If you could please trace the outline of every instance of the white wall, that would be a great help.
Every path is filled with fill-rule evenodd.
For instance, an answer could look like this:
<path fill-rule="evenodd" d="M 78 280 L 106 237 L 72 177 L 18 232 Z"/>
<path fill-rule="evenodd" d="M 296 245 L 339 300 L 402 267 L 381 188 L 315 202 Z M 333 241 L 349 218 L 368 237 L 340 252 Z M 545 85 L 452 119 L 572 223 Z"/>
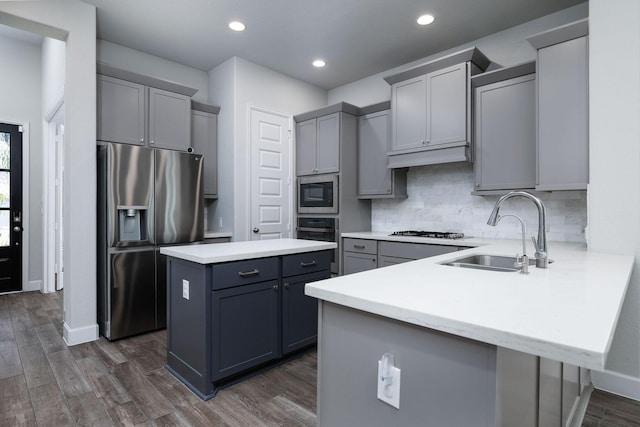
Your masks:
<path fill-rule="evenodd" d="M 42 98 L 43 114 L 47 114 L 57 101 L 59 96 L 64 90 L 65 77 L 66 69 L 65 65 L 66 57 L 66 42 L 47 37 L 45 37 L 42 43 Z"/>
<path fill-rule="evenodd" d="M 114 67 L 137 73 L 178 83 L 198 90 L 192 99 L 202 102 L 208 102 L 208 97 L 209 93 L 208 86 L 208 73 L 182 64 L 103 40 L 99 39 L 97 42 L 97 57 L 98 61 L 105 63 Z"/>
<path fill-rule="evenodd" d="M 640 3 L 636 0 L 620 0 L 613 2 L 602 0 L 591 0 L 589 6 L 589 16 L 590 163 L 590 185 L 588 190 L 589 228 L 588 242 L 591 250 L 636 255 L 635 265 L 606 366 L 614 375 L 594 375 L 595 386 L 640 399 L 640 161 L 640 47 Z"/>
<path fill-rule="evenodd" d="M 22 1 L 0 2 L 0 23 L 66 41 L 65 90 L 65 127 L 66 135 L 65 152 L 66 178 L 63 189 L 66 212 L 64 225 L 65 235 L 65 262 L 64 325 L 63 338 L 70 345 L 97 339 L 98 333 L 96 310 L 96 251 L 95 240 L 86 236 L 96 236 L 96 173 L 95 150 L 96 120 L 96 12 L 94 6 L 75 0 Z M 39 109 L 45 108 L 42 104 L 38 104 Z"/>
<path fill-rule="evenodd" d="M 232 163 L 232 170 L 233 182 L 225 182 L 224 188 L 219 186 L 219 198 L 216 211 L 212 214 L 216 218 L 224 214 L 223 229 L 233 232 L 233 239 L 237 241 L 248 240 L 250 228 L 249 219 L 249 137 L 249 107 L 254 106 L 289 115 L 294 115 L 324 106 L 327 102 L 327 94 L 325 90 L 255 64 L 241 58 L 235 57 L 210 71 L 210 85 L 211 91 L 210 102 L 221 107 L 219 119 L 219 164 L 228 172 Z M 229 214 L 233 215 L 233 228 L 227 228 Z M 226 108 L 233 110 L 230 117 L 222 114 Z M 233 199 L 233 208 L 229 209 L 229 194 Z M 222 146 L 231 143 L 233 152 L 229 152 L 229 147 Z M 230 89 L 233 93 L 230 100 L 228 96 Z M 227 88 L 222 95 L 218 90 Z M 219 169 L 219 176 L 223 175 L 223 169 Z"/>
<path fill-rule="evenodd" d="M 218 117 L 218 200 L 214 202 L 209 202 L 206 207 L 207 211 L 208 229 L 212 231 L 233 231 L 235 226 L 234 215 L 234 155 L 235 144 L 234 140 L 235 130 L 235 109 L 236 99 L 235 95 L 236 79 L 236 58 L 231 58 L 209 72 L 210 103 L 221 107 Z"/>
<path fill-rule="evenodd" d="M 41 109 L 41 46 L 7 37 L 0 37 L 0 55 L 4 60 L 2 77 L 0 81 L 0 90 L 3 100 L 0 104 L 0 121 L 4 120 L 15 123 L 27 123 L 29 127 L 29 141 L 23 141 L 25 151 L 23 161 L 27 175 L 23 183 L 24 200 L 23 205 L 29 216 L 24 218 L 26 222 L 24 237 L 28 238 L 28 255 L 23 261 L 27 266 L 28 277 L 23 277 L 23 289 L 28 290 L 39 289 L 43 275 L 42 270 L 42 225 L 40 213 L 42 194 L 42 157 L 39 148 L 42 142 Z M 30 283 L 37 284 L 32 287 Z"/>

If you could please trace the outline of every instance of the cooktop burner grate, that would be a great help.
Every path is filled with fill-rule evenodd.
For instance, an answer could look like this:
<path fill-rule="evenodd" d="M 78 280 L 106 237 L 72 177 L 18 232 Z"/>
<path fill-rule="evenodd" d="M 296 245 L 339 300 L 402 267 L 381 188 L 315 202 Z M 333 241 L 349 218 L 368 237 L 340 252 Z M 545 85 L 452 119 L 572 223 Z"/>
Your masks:
<path fill-rule="evenodd" d="M 432 238 L 455 239 L 459 239 L 464 237 L 464 233 L 450 232 L 445 232 L 425 231 L 408 230 L 404 231 L 398 231 L 391 233 L 391 236 L 402 236 L 425 237 Z"/>

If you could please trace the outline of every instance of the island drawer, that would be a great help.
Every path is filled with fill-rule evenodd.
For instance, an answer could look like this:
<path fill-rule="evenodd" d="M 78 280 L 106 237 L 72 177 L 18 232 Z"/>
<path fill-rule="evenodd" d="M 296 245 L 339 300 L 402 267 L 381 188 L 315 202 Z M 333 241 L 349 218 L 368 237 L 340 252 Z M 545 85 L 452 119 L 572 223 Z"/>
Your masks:
<path fill-rule="evenodd" d="M 377 241 L 375 240 L 364 239 L 344 238 L 343 242 L 344 244 L 344 251 L 353 252 L 357 252 L 370 254 L 377 255 Z"/>
<path fill-rule="evenodd" d="M 294 276 L 303 274 L 312 273 L 319 271 L 326 270 L 331 261 L 331 251 L 317 251 L 298 254 L 287 255 L 282 258 L 282 276 L 285 277 Z"/>
<path fill-rule="evenodd" d="M 412 243 L 381 241 L 379 247 L 379 255 L 398 258 L 419 259 L 425 258 L 457 251 L 459 247 L 455 246 L 441 245 L 428 244 Z"/>
<path fill-rule="evenodd" d="M 278 257 L 272 257 L 268 258 L 261 258 L 217 264 L 212 265 L 212 290 L 217 290 L 222 289 L 276 279 L 278 278 Z"/>

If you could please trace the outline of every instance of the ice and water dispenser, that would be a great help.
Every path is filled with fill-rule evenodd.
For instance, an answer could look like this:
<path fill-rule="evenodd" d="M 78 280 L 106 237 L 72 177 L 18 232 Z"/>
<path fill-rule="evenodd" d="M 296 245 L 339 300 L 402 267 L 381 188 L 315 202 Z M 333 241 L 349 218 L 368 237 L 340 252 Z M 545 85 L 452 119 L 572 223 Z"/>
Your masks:
<path fill-rule="evenodd" d="M 118 206 L 118 241 L 122 242 L 149 241 L 147 226 L 147 220 L 148 206 Z"/>

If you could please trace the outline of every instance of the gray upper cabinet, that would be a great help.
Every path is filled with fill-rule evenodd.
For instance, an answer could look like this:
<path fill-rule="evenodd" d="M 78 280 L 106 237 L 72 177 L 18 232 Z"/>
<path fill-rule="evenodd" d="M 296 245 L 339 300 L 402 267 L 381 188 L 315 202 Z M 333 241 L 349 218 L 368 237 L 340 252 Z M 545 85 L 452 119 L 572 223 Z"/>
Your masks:
<path fill-rule="evenodd" d="M 416 150 L 431 149 L 435 146 L 448 143 L 467 143 L 467 118 L 469 114 L 468 102 L 467 63 L 462 63 L 418 77 L 392 85 L 392 103 L 394 130 L 391 151 Z"/>
<path fill-rule="evenodd" d="M 341 173 L 341 161 L 355 162 L 355 158 L 351 159 L 349 155 L 344 158 L 346 152 L 355 154 L 356 138 L 356 118 L 360 113 L 360 109 L 353 105 L 343 102 L 293 116 L 296 123 L 296 176 L 323 174 L 332 174 Z M 354 179 L 354 193 L 355 191 L 355 177 Z"/>
<path fill-rule="evenodd" d="M 402 198 L 407 197 L 406 188 L 406 169 L 388 169 L 388 153 L 391 143 L 391 116 L 390 105 L 389 101 L 363 108 L 363 112 L 372 111 L 358 118 L 358 197 L 362 199 L 385 198 Z"/>
<path fill-rule="evenodd" d="M 155 88 L 149 88 L 149 147 L 162 148 L 188 152 L 191 147 L 190 138 L 191 121 L 190 119 L 191 103 L 191 99 L 187 96 Z"/>
<path fill-rule="evenodd" d="M 471 48 L 384 78 L 391 86 L 392 132 L 392 143 L 389 155 L 389 168 L 397 168 L 471 160 L 471 151 L 469 145 L 471 141 L 471 108 L 470 77 L 485 70 L 490 62 L 477 48 Z"/>
<path fill-rule="evenodd" d="M 185 151 L 191 151 L 191 96 L 196 93 L 195 89 L 170 82 L 115 68 L 98 62 L 97 69 L 97 137 L 98 141 L 114 142 Z"/>
<path fill-rule="evenodd" d="M 474 99 L 474 147 L 475 191 L 494 190 L 534 189 L 536 180 L 535 62 L 527 63 L 478 75 L 472 79 Z"/>
<path fill-rule="evenodd" d="M 538 165 L 537 190 L 585 190 L 588 182 L 588 23 L 586 19 L 528 38 L 529 42 L 537 49 L 537 88 L 538 142 L 537 161 Z"/>
<path fill-rule="evenodd" d="M 309 120 L 296 124 L 296 144 L 297 176 L 339 172 L 340 117 L 340 113 L 335 113 Z"/>
<path fill-rule="evenodd" d="M 467 71 L 468 63 L 461 63 L 426 75 L 426 86 L 427 90 L 426 103 L 426 128 L 425 143 L 430 146 L 452 143 L 460 143 L 465 144 L 469 142 L 468 132 L 468 120 L 470 116 L 469 83 L 469 75 Z"/>
<path fill-rule="evenodd" d="M 192 101 L 191 120 L 191 144 L 195 153 L 204 155 L 203 174 L 203 188 L 205 198 L 217 198 L 218 194 L 218 178 L 217 173 L 218 169 L 217 120 L 219 107 L 212 106 Z"/>
<path fill-rule="evenodd" d="M 426 128 L 426 76 L 421 76 L 392 85 L 392 109 L 393 131 L 391 151 L 397 151 L 409 149 L 422 148 L 425 142 Z"/>
<path fill-rule="evenodd" d="M 141 145 L 145 145 L 145 86 L 136 83 L 98 74 L 97 79 L 97 139 L 102 141 Z"/>

